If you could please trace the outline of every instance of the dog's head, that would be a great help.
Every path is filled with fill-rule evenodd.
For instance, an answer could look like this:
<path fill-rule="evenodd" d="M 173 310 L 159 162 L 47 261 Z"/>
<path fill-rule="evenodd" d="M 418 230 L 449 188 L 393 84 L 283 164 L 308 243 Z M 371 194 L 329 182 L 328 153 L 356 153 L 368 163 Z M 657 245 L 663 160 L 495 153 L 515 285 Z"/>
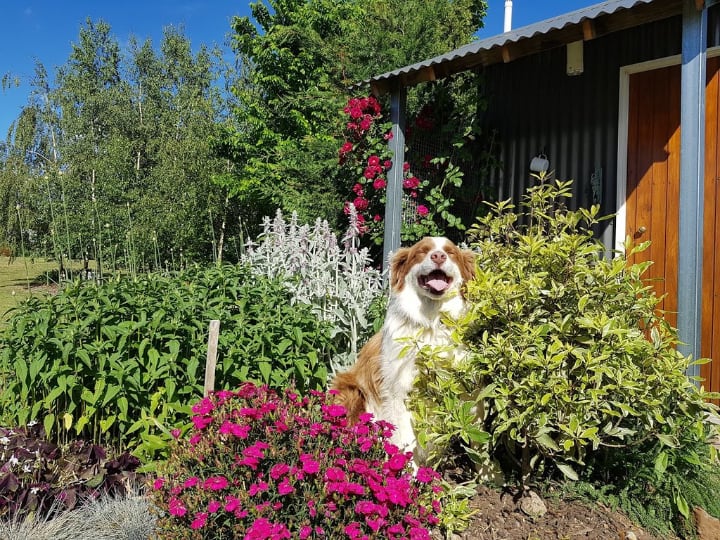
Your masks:
<path fill-rule="evenodd" d="M 459 291 L 462 284 L 475 277 L 475 256 L 471 251 L 459 249 L 454 243 L 444 237 L 427 237 L 410 247 L 399 249 L 391 259 L 390 278 L 392 291 L 398 293 L 411 286 L 419 295 L 435 300 L 444 300 L 449 293 Z"/>

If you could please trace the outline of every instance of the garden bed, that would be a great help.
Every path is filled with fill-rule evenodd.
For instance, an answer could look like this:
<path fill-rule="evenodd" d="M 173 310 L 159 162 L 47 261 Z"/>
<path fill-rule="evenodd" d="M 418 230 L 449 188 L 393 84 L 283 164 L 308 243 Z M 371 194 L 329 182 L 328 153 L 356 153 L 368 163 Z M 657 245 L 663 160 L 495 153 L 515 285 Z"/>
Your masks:
<path fill-rule="evenodd" d="M 556 498 L 547 498 L 543 499 L 548 511 L 540 517 L 531 517 L 522 511 L 517 490 L 501 490 L 481 486 L 476 496 L 471 499 L 470 506 L 476 513 L 466 531 L 458 536 L 463 540 L 517 540 L 540 539 L 544 540 L 591 539 L 600 540 L 633 538 L 627 533 L 632 532 L 638 540 L 654 540 L 658 537 L 650 535 L 629 520 L 624 514 L 599 505 L 587 504 L 579 501 Z"/>

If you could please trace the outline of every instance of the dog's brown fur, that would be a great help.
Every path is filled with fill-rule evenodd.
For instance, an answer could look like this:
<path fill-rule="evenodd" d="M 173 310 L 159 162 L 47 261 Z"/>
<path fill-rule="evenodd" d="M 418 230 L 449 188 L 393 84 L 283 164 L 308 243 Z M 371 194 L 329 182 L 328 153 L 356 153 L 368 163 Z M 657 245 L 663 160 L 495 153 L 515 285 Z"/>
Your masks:
<path fill-rule="evenodd" d="M 379 402 L 379 389 L 381 381 L 379 379 L 379 365 L 381 354 L 382 333 L 377 332 L 360 351 L 356 362 L 351 369 L 336 376 L 332 383 L 332 390 L 337 392 L 335 401 L 346 408 L 348 421 L 351 425 L 357 423 L 359 416 L 367 411 L 367 404 L 369 400 Z"/>

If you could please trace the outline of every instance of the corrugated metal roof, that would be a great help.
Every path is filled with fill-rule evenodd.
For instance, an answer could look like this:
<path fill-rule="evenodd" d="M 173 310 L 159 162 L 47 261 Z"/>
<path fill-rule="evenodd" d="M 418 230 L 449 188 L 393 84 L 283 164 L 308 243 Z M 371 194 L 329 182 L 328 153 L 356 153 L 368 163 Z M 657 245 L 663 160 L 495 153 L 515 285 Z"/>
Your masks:
<path fill-rule="evenodd" d="M 582 24 L 586 21 L 592 21 L 606 15 L 612 15 L 624 10 L 631 10 L 640 6 L 657 4 L 660 9 L 651 11 L 649 19 L 658 18 L 674 14 L 681 5 L 681 0 L 611 0 L 565 14 L 494 36 L 476 41 L 445 54 L 388 72 L 366 80 L 362 84 L 380 85 L 385 90 L 390 81 L 400 78 L 408 85 L 423 81 L 446 76 L 479 65 L 487 65 L 501 61 L 509 61 L 507 51 L 504 58 L 500 55 L 500 51 L 520 42 L 558 32 L 571 27 L 581 34 L 575 38 L 583 39 Z M 431 75 L 425 78 L 414 78 L 412 74 L 454 62 L 456 66 L 441 71 L 438 77 Z M 638 17 L 637 24 L 644 22 L 643 17 Z"/>

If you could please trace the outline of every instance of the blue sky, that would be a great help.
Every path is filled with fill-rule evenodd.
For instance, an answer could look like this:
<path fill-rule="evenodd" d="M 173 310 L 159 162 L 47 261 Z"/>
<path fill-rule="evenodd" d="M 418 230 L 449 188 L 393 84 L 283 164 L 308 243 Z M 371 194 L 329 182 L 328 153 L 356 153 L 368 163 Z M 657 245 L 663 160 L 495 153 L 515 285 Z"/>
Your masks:
<path fill-rule="evenodd" d="M 26 103 L 29 90 L 28 81 L 33 72 L 36 59 L 43 63 L 52 77 L 55 68 L 66 61 L 71 51 L 71 44 L 77 41 L 79 29 L 88 16 L 95 21 L 101 19 L 110 24 L 113 33 L 121 44 L 126 43 L 130 35 L 134 35 L 141 39 L 150 38 L 155 44 L 159 43 L 163 28 L 167 26 L 182 27 L 194 48 L 202 44 L 223 46 L 230 29 L 229 22 L 233 15 L 249 15 L 249 4 L 247 0 L 106 0 L 2 0 L 0 7 L 0 76 L 9 73 L 20 77 L 21 87 L 0 92 L 0 140 L 4 140 L 11 123 L 18 115 L 22 106 Z M 513 29 L 528 24 L 594 4 L 598 0 L 513 0 Z M 484 29 L 479 33 L 480 37 L 487 37 L 503 32 L 504 0 L 488 0 L 489 7 Z"/>

